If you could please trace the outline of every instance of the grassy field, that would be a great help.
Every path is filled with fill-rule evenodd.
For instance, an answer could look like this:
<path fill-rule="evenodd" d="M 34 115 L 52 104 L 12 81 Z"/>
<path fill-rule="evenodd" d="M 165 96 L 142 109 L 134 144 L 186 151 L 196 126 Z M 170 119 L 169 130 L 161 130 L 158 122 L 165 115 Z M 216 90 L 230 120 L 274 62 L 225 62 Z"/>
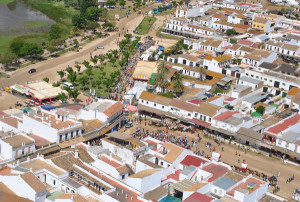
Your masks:
<path fill-rule="evenodd" d="M 9 48 L 9 44 L 14 40 L 23 40 L 29 42 L 34 42 L 39 44 L 40 46 L 43 42 L 47 42 L 48 41 L 47 34 L 45 33 L 33 33 L 35 34 L 20 35 L 4 36 L 0 36 L 0 54 L 7 53 L 11 52 L 10 51 Z"/>
<path fill-rule="evenodd" d="M 25 22 L 25 26 L 28 28 L 33 29 L 41 27 L 47 26 L 50 24 L 46 22 L 36 21 L 28 21 L 30 22 Z"/>
<path fill-rule="evenodd" d="M 96 94 L 103 96 L 101 97 L 106 97 L 110 94 L 108 90 L 104 84 L 103 83 L 106 79 L 110 78 L 110 74 L 114 72 L 119 70 L 121 73 L 121 68 L 117 61 L 114 66 L 114 68 L 112 64 L 113 63 L 107 62 L 102 65 L 98 65 L 101 67 L 103 67 L 103 71 L 100 70 L 100 68 L 93 68 L 93 74 L 89 77 L 89 81 L 88 84 L 83 87 L 78 81 L 80 77 L 85 76 L 86 76 L 85 72 L 84 72 L 80 75 L 77 77 L 77 81 L 75 83 L 75 88 L 76 88 L 81 91 L 83 90 L 89 92 L 89 89 L 94 89 L 96 90 Z M 102 81 L 101 85 L 97 85 L 96 81 L 101 79 L 98 77 L 104 77 L 100 80 Z M 106 72 L 104 76 L 103 73 L 103 72 Z M 116 78 L 115 80 L 113 83 L 117 82 L 116 81 Z M 74 71 L 76 71 L 75 67 L 74 69 L 73 67 Z M 89 64 L 93 65 L 92 63 Z"/>
<path fill-rule="evenodd" d="M 143 35 L 148 34 L 149 31 L 151 27 L 156 20 L 156 19 L 157 18 L 153 17 L 146 16 L 138 26 L 136 30 L 138 33 L 136 34 Z"/>
<path fill-rule="evenodd" d="M 7 4 L 13 2 L 15 0 L 0 0 L 0 4 Z"/>
<path fill-rule="evenodd" d="M 126 17 L 126 11 L 124 10 L 111 9 L 107 11 L 107 20 L 112 21 L 116 20 L 115 19 L 115 14 L 118 14 L 120 17 L 120 19 Z"/>
<path fill-rule="evenodd" d="M 160 12 L 154 15 L 159 16 L 163 16 L 168 15 L 175 12 L 177 10 L 174 8 L 170 8 L 172 9 L 168 9 L 162 12 Z"/>

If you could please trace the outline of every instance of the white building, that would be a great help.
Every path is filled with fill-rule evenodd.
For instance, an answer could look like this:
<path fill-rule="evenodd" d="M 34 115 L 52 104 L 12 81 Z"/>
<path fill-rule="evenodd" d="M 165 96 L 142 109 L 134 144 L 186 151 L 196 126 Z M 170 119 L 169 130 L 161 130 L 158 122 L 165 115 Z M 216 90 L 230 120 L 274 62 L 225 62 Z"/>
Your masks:
<path fill-rule="evenodd" d="M 37 110 L 31 110 L 27 113 L 23 113 L 23 121 L 19 123 L 19 129 L 28 133 L 31 133 L 41 137 L 49 141 L 58 143 L 81 135 L 82 131 L 82 123 L 69 119 L 69 114 L 66 110 L 62 109 L 58 109 L 55 113 L 47 111 L 42 109 L 41 111 Z"/>
<path fill-rule="evenodd" d="M 28 155 L 29 155 L 35 152 L 35 140 L 23 134 L 18 134 L 20 135 L 11 136 L 7 136 L 2 139 L 0 139 L 0 154 L 3 159 L 12 159 L 22 157 Z"/>

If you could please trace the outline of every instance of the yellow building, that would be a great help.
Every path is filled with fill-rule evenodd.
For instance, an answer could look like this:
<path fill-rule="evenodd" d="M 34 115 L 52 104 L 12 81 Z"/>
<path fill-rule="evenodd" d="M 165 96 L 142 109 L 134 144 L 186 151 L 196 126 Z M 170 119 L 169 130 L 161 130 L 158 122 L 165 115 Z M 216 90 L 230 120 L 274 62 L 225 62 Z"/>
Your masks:
<path fill-rule="evenodd" d="M 278 18 L 283 18 L 283 16 L 272 14 L 267 15 L 263 16 L 266 17 L 264 18 L 270 20 L 275 23 L 276 23 Z"/>
<path fill-rule="evenodd" d="M 267 32 L 267 33 L 273 30 L 271 28 L 272 24 L 276 24 L 271 21 L 271 20 L 264 18 L 260 17 L 256 17 L 252 22 L 252 29 L 255 29 L 260 31 Z"/>

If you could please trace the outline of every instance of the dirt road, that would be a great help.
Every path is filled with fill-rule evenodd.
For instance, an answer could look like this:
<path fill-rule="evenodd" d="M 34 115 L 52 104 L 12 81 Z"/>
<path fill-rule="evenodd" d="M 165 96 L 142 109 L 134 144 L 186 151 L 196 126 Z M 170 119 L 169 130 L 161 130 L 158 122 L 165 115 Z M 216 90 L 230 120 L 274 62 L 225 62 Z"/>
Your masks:
<path fill-rule="evenodd" d="M 42 78 L 47 76 L 50 80 L 50 82 L 54 81 L 58 79 L 57 71 L 64 69 L 69 65 L 74 66 L 76 61 L 80 62 L 90 59 L 90 54 L 97 54 L 105 52 L 110 49 L 116 48 L 116 39 L 119 38 L 119 33 L 122 32 L 123 28 L 130 33 L 134 30 L 143 19 L 143 15 L 137 15 L 137 13 L 132 13 L 127 19 L 126 17 L 117 22 L 117 26 L 121 32 L 113 32 L 108 38 L 95 40 L 90 43 L 86 45 L 78 52 L 69 52 L 61 56 L 61 57 L 49 59 L 45 61 L 25 67 L 16 71 L 12 72 L 9 79 L 4 79 L 4 78 L 0 80 L 0 87 L 10 86 L 16 83 L 24 84 L 24 82 L 28 81 L 41 80 Z M 154 7 L 158 5 L 158 2 L 152 5 L 142 9 L 142 13 L 150 10 Z M 33 74 L 28 74 L 28 70 L 32 68 L 36 68 L 37 72 Z M 104 46 L 104 50 L 100 50 L 94 51 L 98 44 Z"/>

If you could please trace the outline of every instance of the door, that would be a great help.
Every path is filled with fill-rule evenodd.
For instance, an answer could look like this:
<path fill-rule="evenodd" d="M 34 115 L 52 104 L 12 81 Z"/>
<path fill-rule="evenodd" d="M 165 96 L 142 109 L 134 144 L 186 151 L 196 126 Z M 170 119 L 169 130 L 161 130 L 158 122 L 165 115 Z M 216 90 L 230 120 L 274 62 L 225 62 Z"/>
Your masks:
<path fill-rule="evenodd" d="M 155 160 L 155 164 L 158 164 L 158 158 L 156 156 Z"/>
<path fill-rule="evenodd" d="M 274 82 L 274 87 L 279 88 L 280 83 L 277 81 Z"/>
<path fill-rule="evenodd" d="M 263 87 L 263 92 L 267 92 L 268 90 L 268 88 L 267 87 Z"/>

